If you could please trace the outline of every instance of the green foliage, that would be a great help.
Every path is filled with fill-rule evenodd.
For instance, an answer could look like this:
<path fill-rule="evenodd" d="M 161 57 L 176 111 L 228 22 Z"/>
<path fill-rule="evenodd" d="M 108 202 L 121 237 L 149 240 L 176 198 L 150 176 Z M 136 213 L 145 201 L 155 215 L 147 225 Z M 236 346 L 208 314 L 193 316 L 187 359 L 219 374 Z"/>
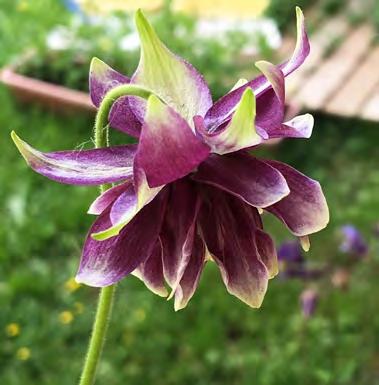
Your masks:
<path fill-rule="evenodd" d="M 271 0 L 265 12 L 266 16 L 273 18 L 276 22 L 280 30 L 284 31 L 293 26 L 293 22 L 295 11 L 295 7 L 298 6 L 304 9 L 313 4 L 315 2 L 311 0 L 285 0 L 287 1 L 279 0 Z"/>
<path fill-rule="evenodd" d="M 48 44 L 43 42 L 33 48 L 34 54 L 18 61 L 18 71 L 24 74 L 54 83 L 63 85 L 84 91 L 88 91 L 88 70 L 90 61 L 95 55 L 119 71 L 131 75 L 138 64 L 139 54 L 139 47 L 132 47 L 126 50 L 128 43 L 121 44 L 126 36 L 131 36 L 134 30 L 132 15 L 118 12 L 106 18 L 87 20 L 77 16 L 70 20 L 56 31 L 59 39 L 67 39 L 70 43 L 62 49 L 51 50 Z M 243 49 L 249 43 L 255 42 L 256 46 L 260 47 L 266 59 L 270 58 L 271 52 L 264 36 L 251 36 L 246 33 L 240 32 L 227 33 L 223 39 L 216 37 L 201 37 L 196 31 L 196 18 L 172 11 L 168 3 L 161 11 L 150 17 L 160 37 L 169 47 L 172 51 L 186 58 L 189 62 L 194 63 L 201 73 L 205 75 L 214 93 L 215 98 L 220 97 L 231 86 L 230 82 L 242 72 L 252 68 L 251 61 L 235 60 L 241 56 Z"/>

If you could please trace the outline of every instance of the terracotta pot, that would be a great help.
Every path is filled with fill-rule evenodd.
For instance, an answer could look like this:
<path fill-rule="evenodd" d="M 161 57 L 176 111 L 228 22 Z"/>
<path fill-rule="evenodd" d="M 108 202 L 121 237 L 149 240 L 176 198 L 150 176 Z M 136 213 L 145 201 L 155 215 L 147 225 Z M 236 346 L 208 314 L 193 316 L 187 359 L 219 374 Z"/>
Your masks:
<path fill-rule="evenodd" d="M 5 67 L 0 73 L 0 81 L 9 88 L 18 99 L 25 102 L 31 102 L 40 104 L 58 112 L 66 113 L 82 111 L 83 112 L 94 112 L 95 108 L 92 103 L 88 94 L 62 86 L 57 85 L 19 74 L 11 67 Z"/>

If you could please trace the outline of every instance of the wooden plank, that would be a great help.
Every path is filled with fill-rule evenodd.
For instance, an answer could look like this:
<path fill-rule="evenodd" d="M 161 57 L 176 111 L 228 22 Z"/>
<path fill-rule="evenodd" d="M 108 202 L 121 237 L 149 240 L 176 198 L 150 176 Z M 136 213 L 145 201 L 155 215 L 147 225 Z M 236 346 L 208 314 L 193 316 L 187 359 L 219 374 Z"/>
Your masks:
<path fill-rule="evenodd" d="M 370 24 L 366 24 L 359 27 L 350 33 L 346 39 L 333 55 L 324 62 L 308 79 L 306 83 L 295 96 L 292 101 L 298 104 L 306 107 L 312 110 L 320 110 L 337 89 L 344 83 L 348 76 L 356 67 L 361 59 L 365 54 L 368 49 L 374 34 L 373 28 Z"/>
<path fill-rule="evenodd" d="M 361 116 L 365 119 L 366 119 L 379 122 L 379 84 L 376 84 L 376 91 L 371 95 L 370 99 L 366 101 L 363 107 L 362 113 Z"/>
<path fill-rule="evenodd" d="M 303 66 L 297 70 L 294 74 L 289 77 L 286 83 L 287 88 L 286 93 L 287 97 L 290 98 L 297 92 L 306 79 L 309 72 L 321 62 L 325 51 L 329 45 L 332 37 L 337 38 L 343 36 L 349 30 L 349 24 L 345 16 L 339 15 L 334 18 L 328 20 L 310 37 L 311 47 L 311 51 L 309 56 Z"/>
<path fill-rule="evenodd" d="M 375 46 L 362 63 L 358 63 L 350 78 L 342 86 L 328 103 L 325 108 L 326 111 L 332 113 L 345 116 L 354 116 L 360 114 L 364 101 L 368 99 L 371 93 L 375 91 L 377 83 L 379 83 L 379 45 Z"/>

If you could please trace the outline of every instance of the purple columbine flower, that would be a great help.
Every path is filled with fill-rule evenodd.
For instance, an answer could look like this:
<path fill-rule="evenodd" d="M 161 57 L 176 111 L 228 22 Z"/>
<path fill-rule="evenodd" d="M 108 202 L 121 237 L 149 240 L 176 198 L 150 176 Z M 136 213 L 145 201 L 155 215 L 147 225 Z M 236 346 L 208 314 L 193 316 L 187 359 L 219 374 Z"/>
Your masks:
<path fill-rule="evenodd" d="M 319 183 L 282 162 L 258 159 L 249 151 L 270 138 L 309 138 L 313 127 L 313 117 L 307 113 L 283 123 L 285 97 L 284 78 L 298 68 L 309 54 L 309 45 L 302 12 L 297 8 L 297 41 L 293 55 L 289 60 L 278 66 L 262 61 L 255 64 L 263 73 L 251 81 L 242 80 L 228 93 L 214 103 L 205 80 L 192 65 L 169 51 L 140 11 L 136 13 L 136 23 L 141 42 L 141 58 L 137 69 L 131 78 L 120 74 L 98 59 L 92 61 L 90 72 L 90 92 L 93 103 L 98 106 L 113 102 L 108 119 L 110 126 L 139 139 L 138 144 L 79 151 L 39 152 L 13 134 L 13 139 L 29 165 L 37 172 L 58 182 L 80 185 L 119 183 L 95 199 L 88 212 L 98 216 L 87 236 L 76 278 L 78 282 L 100 287 L 114 284 L 130 273 L 137 274 L 153 292 L 163 296 L 168 295 L 165 282 L 171 287 L 171 296 L 175 296 L 175 310 L 185 307 L 196 288 L 205 263 L 211 259 L 218 265 L 227 290 L 252 307 L 260 307 L 267 288 L 268 280 L 277 274 L 277 255 L 272 239 L 264 230 L 258 210 L 263 208 L 278 217 L 296 236 L 305 237 L 324 228 L 329 220 L 328 207 Z M 138 97 L 128 94 L 111 101 L 108 93 L 131 87 L 139 90 Z"/>
<path fill-rule="evenodd" d="M 279 247 L 277 252 L 278 254 L 278 260 L 287 263 L 287 262 L 292 263 L 300 263 L 304 262 L 304 258 L 302 252 L 302 250 L 300 244 L 297 240 L 289 240 L 291 241 L 286 241 L 282 243 Z"/>
<path fill-rule="evenodd" d="M 309 245 L 306 238 L 302 240 L 291 240 L 283 242 L 279 247 L 277 251 L 278 260 L 281 266 L 280 271 L 280 275 L 284 278 L 298 278 L 306 280 L 319 278 L 323 274 L 323 270 L 321 269 L 310 268 L 306 265 L 301 246 L 307 250 L 309 249 Z"/>
<path fill-rule="evenodd" d="M 300 296 L 300 300 L 302 312 L 304 317 L 306 318 L 310 318 L 314 313 L 316 309 L 318 302 L 318 294 L 316 290 L 310 288 L 303 291 Z"/>
<path fill-rule="evenodd" d="M 340 250 L 345 253 L 347 253 L 358 257 L 362 257 L 366 255 L 368 251 L 368 246 L 358 229 L 352 225 L 345 225 L 341 227 L 341 233 L 343 238 L 340 246 Z"/>

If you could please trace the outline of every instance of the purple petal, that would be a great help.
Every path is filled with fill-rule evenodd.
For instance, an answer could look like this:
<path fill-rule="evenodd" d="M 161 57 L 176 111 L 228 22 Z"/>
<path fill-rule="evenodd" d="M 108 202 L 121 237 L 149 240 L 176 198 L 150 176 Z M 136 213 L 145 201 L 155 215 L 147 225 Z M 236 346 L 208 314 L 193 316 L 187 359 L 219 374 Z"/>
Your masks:
<path fill-rule="evenodd" d="M 130 178 L 133 174 L 133 161 L 137 146 L 133 145 L 116 146 L 112 147 L 88 150 L 59 151 L 57 152 L 43 153 L 33 148 L 21 139 L 12 131 L 12 138 L 24 158 L 31 168 L 38 173 L 48 178 L 61 183 L 80 185 L 95 185 L 116 182 Z"/>
<path fill-rule="evenodd" d="M 97 107 L 99 107 L 101 102 L 108 91 L 117 86 L 129 83 L 131 79 L 119 73 L 97 58 L 93 58 L 91 64 L 89 82 L 90 93 L 93 104 Z M 135 137 L 138 137 L 141 129 L 141 124 L 134 114 L 129 104 L 129 97 L 122 97 L 115 102 L 111 109 L 109 116 L 109 124 L 113 127 L 119 130 Z"/>
<path fill-rule="evenodd" d="M 97 287 L 102 287 L 114 284 L 133 271 L 140 265 L 146 261 L 152 254 L 158 238 L 165 207 L 165 201 L 166 195 L 163 193 L 146 206 L 125 226 L 117 237 L 113 237 L 102 241 L 97 241 L 92 238 L 91 234 L 100 232 L 111 226 L 110 215 L 110 209 L 108 209 L 101 214 L 92 226 L 86 239 L 78 272 L 76 278 L 78 282 Z"/>
<path fill-rule="evenodd" d="M 257 100 L 256 113 L 256 125 L 262 128 L 269 133 L 271 128 L 280 126 L 282 123 L 284 118 L 285 100 L 285 92 L 284 75 L 280 69 L 269 62 L 261 61 L 256 63 L 256 65 L 262 72 L 272 86 L 273 87 L 262 93 Z"/>
<path fill-rule="evenodd" d="M 285 178 L 291 191 L 289 195 L 273 205 L 265 209 L 274 214 L 285 223 L 292 232 L 297 236 L 304 236 L 319 231 L 325 227 L 329 221 L 329 210 L 323 193 L 320 184 L 316 181 L 306 176 L 288 165 L 275 161 L 266 161 L 266 163 L 277 169 Z"/>
<path fill-rule="evenodd" d="M 137 138 L 139 137 L 142 125 L 134 113 L 130 104 L 131 98 L 126 96 L 118 99 L 113 105 L 110 111 L 109 116 L 109 122 L 110 126 L 119 130 L 127 134 Z"/>
<path fill-rule="evenodd" d="M 310 114 L 306 114 L 297 116 L 290 120 L 280 125 L 279 128 L 270 128 L 268 132 L 269 132 L 269 138 L 310 138 L 311 136 L 314 124 L 314 117 Z"/>
<path fill-rule="evenodd" d="M 187 179 L 183 179 L 174 183 L 171 187 L 166 211 L 162 226 L 160 237 L 162 243 L 163 253 L 163 265 L 164 275 L 167 282 L 174 291 L 182 277 L 192 253 L 192 246 L 199 203 L 198 195 L 194 183 Z"/>
<path fill-rule="evenodd" d="M 226 121 L 239 101 L 245 89 L 249 87 L 253 89 L 257 102 L 257 115 L 259 114 L 258 107 L 260 96 L 264 94 L 268 89 L 272 89 L 272 86 L 265 76 L 261 75 L 225 95 L 215 102 L 205 115 L 205 123 L 210 131 Z M 310 47 L 305 27 L 304 18 L 301 9 L 297 7 L 296 9 L 297 25 L 297 40 L 295 49 L 290 59 L 279 66 L 285 77 L 290 74 L 303 64 L 310 51 Z M 267 95 L 265 99 L 269 99 Z"/>
<path fill-rule="evenodd" d="M 277 253 L 274 242 L 270 236 L 265 232 L 259 229 L 257 229 L 255 234 L 258 252 L 261 260 L 265 265 L 267 269 L 269 274 L 269 278 L 275 277 L 278 273 L 278 260 Z"/>
<path fill-rule="evenodd" d="M 96 107 L 100 106 L 102 100 L 108 91 L 115 87 L 120 85 L 129 83 L 130 79 L 116 71 L 96 57 L 92 59 L 90 67 L 89 84 L 90 93 L 91 99 L 93 103 Z"/>
<path fill-rule="evenodd" d="M 256 112 L 256 119 L 255 124 L 269 134 L 272 129 L 277 127 L 281 125 L 284 119 L 285 111 L 285 106 L 277 97 L 273 89 L 269 89 L 257 99 Z"/>
<path fill-rule="evenodd" d="M 271 205 L 277 202 L 290 193 L 289 189 L 285 180 L 281 173 L 264 162 L 257 159 L 244 152 L 239 152 L 222 156 L 212 155 L 204 162 L 199 167 L 193 178 L 197 181 L 212 185 L 217 187 L 239 197 L 252 206 L 263 208 Z"/>
<path fill-rule="evenodd" d="M 207 247 L 220 269 L 223 281 L 227 288 L 228 292 L 253 307 L 260 307 L 267 288 L 269 274 L 266 267 L 260 259 L 255 238 L 256 222 L 252 207 L 237 198 L 214 188 L 208 188 L 207 199 L 199 212 L 201 231 Z"/>
<path fill-rule="evenodd" d="M 150 187 L 154 187 L 169 183 L 178 179 L 186 175 L 195 169 L 209 154 L 209 147 L 196 137 L 187 123 L 182 117 L 171 108 L 163 103 L 156 96 L 151 96 L 148 100 L 144 124 L 142 130 L 138 150 L 138 158 L 140 165 L 145 172 Z"/>
<path fill-rule="evenodd" d="M 137 202 L 137 197 L 136 197 L 134 185 L 130 183 L 114 202 L 111 208 L 110 215 L 110 219 L 113 226 L 117 225 L 121 223 L 125 222 L 126 218 L 129 218 L 131 210 L 134 214 Z"/>
<path fill-rule="evenodd" d="M 111 210 L 111 218 L 112 226 L 101 231 L 92 234 L 92 237 L 97 240 L 105 240 L 111 237 L 118 235 L 123 227 L 127 225 L 142 208 L 153 200 L 156 196 L 164 187 L 150 188 L 147 183 L 146 176 L 144 172 L 139 165 L 138 157 L 135 157 L 133 167 L 133 184 L 128 185 L 124 192 L 119 196 Z"/>
<path fill-rule="evenodd" d="M 131 179 L 130 181 L 118 185 L 107 190 L 98 197 L 91 205 L 87 213 L 95 215 L 99 215 L 119 197 L 121 193 L 125 191 L 131 182 Z"/>
<path fill-rule="evenodd" d="M 188 302 L 192 297 L 197 287 L 205 262 L 205 245 L 200 236 L 196 234 L 193 243 L 192 248 L 192 252 L 185 270 L 183 275 L 175 291 L 175 311 L 180 310 L 187 306 Z"/>
<path fill-rule="evenodd" d="M 304 17 L 302 10 L 298 7 L 296 7 L 297 31 L 297 38 L 295 48 L 293 53 L 290 59 L 286 62 L 280 65 L 280 69 L 281 68 L 285 76 L 289 75 L 303 64 L 310 52 L 310 45 L 306 29 Z"/>
<path fill-rule="evenodd" d="M 158 295 L 163 297 L 167 297 L 168 293 L 164 283 L 163 269 L 162 262 L 162 248 L 161 244 L 158 239 L 151 254 L 147 260 L 140 265 L 138 267 L 132 274 L 136 276 L 144 282 L 147 288 L 148 288 L 154 293 Z"/>
<path fill-rule="evenodd" d="M 270 84 L 276 96 L 281 104 L 284 104 L 285 100 L 285 92 L 284 75 L 281 69 L 273 64 L 269 62 L 265 61 L 259 61 L 255 63 L 255 64 L 258 69 L 263 73 L 267 80 Z"/>
<path fill-rule="evenodd" d="M 166 46 L 161 42 L 152 27 L 146 19 L 140 10 L 136 12 L 135 20 L 141 43 L 141 55 L 138 67 L 132 78 L 132 82 L 145 87 L 151 90 L 185 119 L 191 123 L 193 116 L 198 115 L 204 116 L 206 112 L 212 104 L 212 101 L 209 89 L 203 77 L 198 73 L 194 67 L 179 57 L 170 52 Z"/>

